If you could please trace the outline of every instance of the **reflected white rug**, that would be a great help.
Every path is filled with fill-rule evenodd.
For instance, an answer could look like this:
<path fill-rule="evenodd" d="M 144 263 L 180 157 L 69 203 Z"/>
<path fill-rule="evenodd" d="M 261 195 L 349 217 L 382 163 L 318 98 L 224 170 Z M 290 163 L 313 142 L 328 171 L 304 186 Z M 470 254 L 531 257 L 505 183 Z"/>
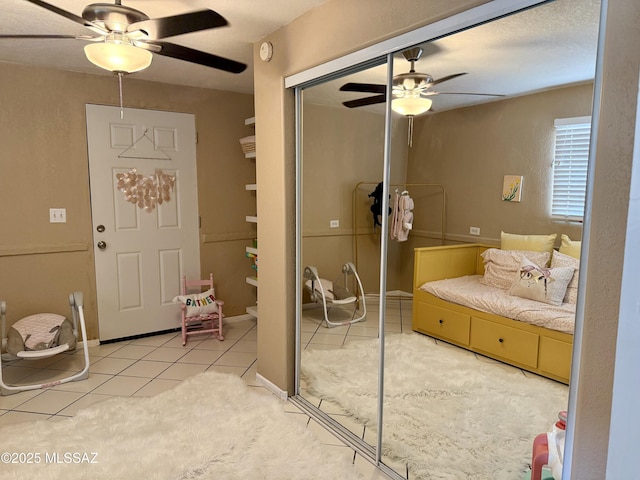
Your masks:
<path fill-rule="evenodd" d="M 75 417 L 58 421 L 41 421 L 11 425 L 0 428 L 1 479 L 128 479 L 160 480 L 244 479 L 354 479 L 361 478 L 344 456 L 337 457 L 300 424 L 283 411 L 283 404 L 274 397 L 256 392 L 235 375 L 207 372 L 185 381 L 175 388 L 152 397 L 126 397 L 110 399 L 80 411 Z M 10 457 L 4 451 L 23 455 Z"/>
<path fill-rule="evenodd" d="M 407 464 L 416 477 L 423 479 L 521 480 L 531 459 L 532 442 L 537 434 L 548 431 L 556 419 L 558 412 L 567 408 L 568 387 L 544 378 L 522 373 L 486 359 L 478 360 L 469 352 L 442 344 L 438 345 L 430 338 L 417 334 L 387 335 L 385 346 L 385 391 L 383 419 L 383 455 Z M 354 418 L 365 425 L 375 428 L 377 407 L 376 393 L 377 385 L 378 339 L 353 342 L 338 350 L 306 350 L 302 358 L 302 374 L 308 391 L 317 397 L 329 400 L 339 405 Z"/>

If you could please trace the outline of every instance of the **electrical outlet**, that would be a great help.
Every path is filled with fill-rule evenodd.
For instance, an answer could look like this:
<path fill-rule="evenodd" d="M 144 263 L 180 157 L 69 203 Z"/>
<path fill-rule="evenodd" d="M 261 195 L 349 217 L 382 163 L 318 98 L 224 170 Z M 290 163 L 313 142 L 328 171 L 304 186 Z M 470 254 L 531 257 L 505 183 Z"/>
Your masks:
<path fill-rule="evenodd" d="M 470 235 L 480 235 L 480 228 L 478 227 L 470 227 L 469 232 Z"/>
<path fill-rule="evenodd" d="M 330 228 L 338 228 L 339 226 L 339 220 L 330 220 Z"/>
<path fill-rule="evenodd" d="M 66 223 L 66 209 L 62 208 L 51 208 L 49 209 L 50 213 L 50 223 Z"/>

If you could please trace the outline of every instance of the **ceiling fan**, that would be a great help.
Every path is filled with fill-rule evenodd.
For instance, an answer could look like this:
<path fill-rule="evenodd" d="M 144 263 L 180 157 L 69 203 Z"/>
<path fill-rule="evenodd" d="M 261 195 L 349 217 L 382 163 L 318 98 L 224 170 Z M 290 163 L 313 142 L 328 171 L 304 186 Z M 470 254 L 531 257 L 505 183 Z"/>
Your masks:
<path fill-rule="evenodd" d="M 437 79 L 428 74 L 415 71 L 415 63 L 421 58 L 423 51 L 419 46 L 402 52 L 405 59 L 411 63 L 410 72 L 394 76 L 392 86 L 392 109 L 397 112 L 409 117 L 420 115 L 431 109 L 432 101 L 429 97 L 439 95 L 469 95 L 492 96 L 504 96 L 495 94 L 456 92 L 440 92 L 431 89 L 434 86 L 466 74 L 468 73 L 456 73 Z M 378 95 L 342 102 L 345 107 L 352 108 L 386 102 L 386 85 L 362 83 L 348 83 L 339 88 L 343 91 L 369 93 L 374 93 Z"/>
<path fill-rule="evenodd" d="M 92 31 L 95 35 L 0 35 L 0 39 L 5 38 L 60 39 L 75 39 L 91 42 L 85 46 L 85 54 L 90 61 L 100 67 L 118 74 L 131 73 L 145 69 L 151 64 L 152 53 L 181 60 L 232 73 L 240 73 L 246 69 L 245 64 L 226 58 L 161 40 L 165 38 L 229 25 L 227 21 L 215 11 L 206 9 L 155 19 L 151 19 L 143 12 L 121 4 L 121 0 L 115 0 L 115 4 L 107 3 L 96 3 L 88 5 L 83 9 L 81 17 L 41 0 L 25 0 L 82 25 Z"/>

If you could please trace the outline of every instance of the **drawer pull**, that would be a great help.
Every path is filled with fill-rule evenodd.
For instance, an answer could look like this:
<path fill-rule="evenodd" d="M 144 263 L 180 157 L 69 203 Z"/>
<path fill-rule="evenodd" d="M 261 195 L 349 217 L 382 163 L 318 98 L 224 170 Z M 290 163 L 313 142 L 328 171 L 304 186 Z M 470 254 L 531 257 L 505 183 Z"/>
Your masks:
<path fill-rule="evenodd" d="M 498 340 L 501 344 L 502 342 L 503 344 L 504 340 L 503 338 L 499 338 Z"/>
<path fill-rule="evenodd" d="M 444 323 L 444 320 L 443 319 L 439 319 L 439 323 L 442 324 Z"/>

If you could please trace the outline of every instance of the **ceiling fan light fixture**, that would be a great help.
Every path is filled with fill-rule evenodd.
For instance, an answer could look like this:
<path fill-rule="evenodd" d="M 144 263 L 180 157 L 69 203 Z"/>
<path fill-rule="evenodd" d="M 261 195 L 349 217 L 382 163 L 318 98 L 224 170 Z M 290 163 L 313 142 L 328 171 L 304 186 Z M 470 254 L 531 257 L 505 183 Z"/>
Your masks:
<path fill-rule="evenodd" d="M 418 116 L 428 111 L 432 105 L 432 100 L 427 98 L 423 98 L 419 96 L 405 96 L 403 97 L 392 99 L 392 110 L 406 116 Z"/>
<path fill-rule="evenodd" d="M 149 67 L 152 61 L 152 54 L 150 51 L 134 46 L 125 35 L 110 34 L 103 42 L 87 44 L 84 48 L 85 54 L 88 60 L 97 66 L 106 70 L 116 73 L 131 73 L 140 71 Z"/>

